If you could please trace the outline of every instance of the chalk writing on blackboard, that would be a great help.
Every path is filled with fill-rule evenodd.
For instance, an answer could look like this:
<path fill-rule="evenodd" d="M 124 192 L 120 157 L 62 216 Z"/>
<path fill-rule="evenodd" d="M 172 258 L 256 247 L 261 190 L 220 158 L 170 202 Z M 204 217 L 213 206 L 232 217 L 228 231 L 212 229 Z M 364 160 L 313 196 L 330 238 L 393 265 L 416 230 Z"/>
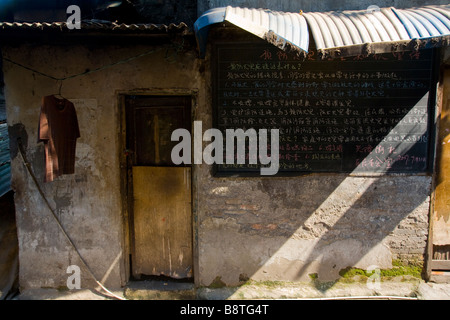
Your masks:
<path fill-rule="evenodd" d="M 399 172 L 414 173 L 427 171 L 429 166 L 429 94 L 432 83 L 432 55 L 430 50 L 367 56 L 359 56 L 328 61 L 316 60 L 314 51 L 304 60 L 292 57 L 274 47 L 263 45 L 218 45 L 216 49 L 214 83 L 215 126 L 221 130 L 232 128 L 279 129 L 280 137 L 280 172 Z M 216 171 L 230 174 L 256 171 L 259 165 L 219 165 Z"/>

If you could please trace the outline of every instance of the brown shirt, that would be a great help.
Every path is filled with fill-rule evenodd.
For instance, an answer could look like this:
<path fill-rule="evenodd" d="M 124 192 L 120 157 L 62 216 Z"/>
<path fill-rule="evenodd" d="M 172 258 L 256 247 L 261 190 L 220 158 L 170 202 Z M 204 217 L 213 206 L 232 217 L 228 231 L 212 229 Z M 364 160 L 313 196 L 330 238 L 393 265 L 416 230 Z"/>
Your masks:
<path fill-rule="evenodd" d="M 48 182 L 52 181 L 57 177 L 63 174 L 74 174 L 75 160 L 76 140 L 80 135 L 76 111 L 73 104 L 66 99 L 59 99 L 54 96 L 47 96 L 42 99 L 38 133 L 38 142 L 44 142 L 45 148 L 46 173 L 44 178 L 44 182 Z"/>

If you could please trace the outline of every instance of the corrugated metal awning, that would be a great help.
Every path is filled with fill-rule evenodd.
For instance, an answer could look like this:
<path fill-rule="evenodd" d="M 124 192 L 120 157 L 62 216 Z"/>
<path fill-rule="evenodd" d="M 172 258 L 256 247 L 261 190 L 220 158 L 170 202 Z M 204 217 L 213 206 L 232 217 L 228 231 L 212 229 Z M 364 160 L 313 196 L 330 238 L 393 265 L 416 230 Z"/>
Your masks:
<path fill-rule="evenodd" d="M 195 32 L 197 37 L 201 57 L 205 56 L 206 44 L 210 25 L 227 21 L 283 49 L 292 48 L 307 52 L 309 45 L 309 35 L 306 20 L 302 15 L 294 13 L 277 12 L 266 9 L 254 9 L 234 7 L 229 6 L 227 7 L 212 9 L 206 12 L 198 19 L 194 25 Z"/>
<path fill-rule="evenodd" d="M 371 10 L 316 13 L 304 13 L 312 33 L 317 49 L 322 56 L 344 56 L 362 54 L 371 54 L 395 51 L 413 50 L 448 45 L 450 33 L 450 6 L 429 6 L 418 8 L 405 9 L 385 8 L 376 8 Z"/>
<path fill-rule="evenodd" d="M 357 11 L 297 13 L 285 13 L 262 9 L 235 8 L 231 7 L 212 9 L 200 17 L 195 24 L 195 30 L 197 37 L 201 56 L 204 56 L 209 26 L 216 23 L 227 21 L 272 43 L 283 49 L 294 47 L 307 53 L 309 49 L 309 31 L 311 31 L 316 48 L 322 57 L 348 56 L 362 54 L 370 54 L 394 51 L 415 50 L 422 48 L 438 47 L 450 44 L 450 4 L 442 6 L 429 6 L 407 9 L 383 8 L 371 7 L 367 10 Z"/>
<path fill-rule="evenodd" d="M 450 34 L 450 5 L 444 6 L 431 6 L 413 9 L 392 9 L 397 16 L 402 22 L 411 38 L 424 38 L 433 37 Z"/>
<path fill-rule="evenodd" d="M 384 8 L 379 11 L 370 12 L 364 11 L 347 11 L 341 12 L 313 13 L 304 13 L 310 27 L 318 50 L 377 42 L 389 42 L 405 40 L 409 39 L 405 29 L 401 23 L 395 16 L 391 9 Z"/>

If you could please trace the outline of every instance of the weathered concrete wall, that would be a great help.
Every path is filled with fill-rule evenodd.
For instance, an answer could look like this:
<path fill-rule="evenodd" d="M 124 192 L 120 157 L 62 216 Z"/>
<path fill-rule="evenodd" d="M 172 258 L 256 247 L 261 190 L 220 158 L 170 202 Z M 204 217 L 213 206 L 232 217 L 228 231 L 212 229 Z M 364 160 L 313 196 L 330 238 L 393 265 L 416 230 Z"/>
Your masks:
<path fill-rule="evenodd" d="M 249 278 L 259 280 L 310 281 L 309 274 L 317 274 L 320 281 L 337 280 L 340 270 L 350 267 L 366 269 L 372 265 L 382 269 L 391 269 L 393 260 L 400 260 L 406 263 L 423 263 L 426 250 L 432 177 L 428 175 L 355 176 L 344 174 L 315 174 L 296 177 L 234 178 L 212 178 L 210 166 L 201 165 L 196 176 L 197 196 L 199 271 L 202 285 L 209 285 L 219 280 L 228 285 L 236 285 L 241 281 Z M 204 105 L 200 113 L 204 131 L 212 125 L 209 105 Z"/>
<path fill-rule="evenodd" d="M 422 260 L 426 247 L 431 176 L 403 176 L 357 177 L 346 175 L 315 175 L 287 178 L 213 178 L 208 165 L 194 166 L 193 185 L 194 239 L 194 275 L 198 285 L 209 285 L 218 277 L 229 286 L 248 278 L 263 280 L 309 280 L 308 274 L 317 273 L 320 280 L 336 279 L 340 270 L 350 266 L 364 268 L 375 265 L 381 268 L 391 268 L 393 259 Z M 203 131 L 212 126 L 210 71 L 207 64 L 196 59 L 195 52 L 187 52 L 167 61 L 165 48 L 158 52 L 131 62 L 64 82 L 62 94 L 76 103 L 81 135 L 78 141 L 75 174 L 61 177 L 51 183 L 41 184 L 52 206 L 97 277 L 112 289 L 127 282 L 124 256 L 128 254 L 120 190 L 119 93 L 142 91 L 167 91 L 178 89 L 199 91 L 193 120 L 203 120 Z M 83 266 L 59 230 L 26 170 L 14 143 L 12 149 L 12 168 L 17 218 L 20 255 L 20 284 L 22 288 L 39 287 L 66 287 L 67 271 L 69 265 Z M 4 63 L 9 128 L 13 144 L 19 136 L 23 140 L 33 169 L 39 180 L 43 181 L 44 153 L 42 144 L 35 143 L 41 96 L 58 93 L 59 83 L 14 65 Z M 132 48 L 120 47 L 90 48 L 86 46 L 58 47 L 22 45 L 4 48 L 4 55 L 21 63 L 57 76 L 75 74 L 150 50 L 146 46 Z M 82 286 L 93 286 L 89 273 L 82 271 Z"/>
<path fill-rule="evenodd" d="M 199 232 L 200 272 L 204 284 L 208 285 L 217 277 L 227 284 L 237 284 L 239 280 L 248 277 L 258 280 L 285 280 L 290 281 L 309 280 L 308 274 L 317 273 L 320 280 L 334 280 L 339 277 L 339 271 L 347 267 L 367 268 L 372 265 L 385 269 L 392 268 L 392 260 L 422 261 L 426 246 L 429 208 L 430 177 L 423 176 L 393 177 L 351 177 L 344 175 L 316 175 L 294 178 L 213 179 L 209 177 L 208 169 L 204 167 L 199 178 Z"/>
<path fill-rule="evenodd" d="M 375 5 L 379 7 L 388 7 L 392 6 L 398 8 L 409 8 L 419 6 L 442 4 L 448 4 L 448 1 L 442 0 L 428 0 L 424 1 L 420 0 L 415 0 L 411 1 L 405 0 L 388 0 L 370 1 L 347 0 L 343 1 L 333 0 L 323 0 L 319 1 L 303 0 L 198 0 L 198 14 L 201 15 L 207 10 L 212 8 L 228 6 L 255 8 L 266 8 L 277 11 L 293 12 L 297 12 L 301 10 L 305 12 L 320 12 L 346 10 L 365 10 L 371 5 Z"/>
<path fill-rule="evenodd" d="M 103 280 L 109 288 L 121 287 L 128 280 L 125 276 L 124 256 L 128 255 L 124 233 L 124 221 L 122 213 L 119 149 L 120 126 L 118 93 L 154 92 L 171 89 L 199 90 L 202 85 L 194 52 L 186 52 L 177 56 L 170 47 L 161 46 L 157 52 L 135 60 L 84 76 L 64 81 L 61 95 L 75 102 L 81 134 L 77 144 L 75 174 L 63 176 L 50 183 L 43 183 L 44 165 L 44 146 L 37 143 L 37 128 L 42 96 L 59 93 L 59 82 L 46 78 L 10 63 L 4 65 L 8 119 L 12 144 L 12 181 L 15 197 L 20 254 L 20 288 L 41 287 L 65 287 L 68 276 L 66 272 L 69 265 L 78 265 L 82 270 L 82 287 L 93 285 L 91 278 L 59 229 L 27 171 L 17 150 L 16 138 L 21 137 L 33 170 L 41 184 L 44 192 L 62 223 L 98 279 Z M 149 46 L 126 47 L 62 46 L 33 46 L 22 45 L 17 47 L 3 47 L 3 55 L 18 62 L 57 77 L 72 75 L 113 63 L 152 50 Z"/>

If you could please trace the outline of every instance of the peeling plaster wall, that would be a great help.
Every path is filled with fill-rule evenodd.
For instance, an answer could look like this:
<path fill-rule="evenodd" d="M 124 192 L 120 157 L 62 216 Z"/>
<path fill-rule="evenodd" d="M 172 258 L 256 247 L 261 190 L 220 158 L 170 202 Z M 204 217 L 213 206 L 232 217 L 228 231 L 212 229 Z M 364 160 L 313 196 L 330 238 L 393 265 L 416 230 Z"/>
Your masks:
<path fill-rule="evenodd" d="M 23 163 L 17 148 L 16 139 L 20 136 L 26 149 L 27 156 L 48 200 L 97 278 L 111 288 L 119 287 L 127 282 L 124 255 L 128 255 L 124 233 L 124 221 L 122 209 L 119 154 L 120 124 L 118 93 L 141 91 L 156 92 L 173 89 L 198 90 L 202 85 L 198 72 L 199 68 L 194 50 L 175 56 L 172 49 L 160 45 L 159 51 L 144 57 L 94 73 L 64 81 L 61 94 L 75 103 L 81 134 L 77 144 L 75 174 L 62 176 L 50 183 L 43 183 L 44 165 L 44 148 L 42 143 L 37 144 L 37 129 L 42 96 L 58 93 L 60 83 L 9 63 L 4 64 L 5 86 L 9 126 L 12 144 L 12 183 L 15 194 L 20 255 L 20 288 L 41 287 L 65 287 L 68 275 L 66 271 L 69 265 L 78 265 L 82 271 L 82 287 L 94 286 L 91 278 L 61 232 L 37 190 Z M 60 77 L 79 73 L 113 63 L 152 50 L 149 46 L 120 47 L 70 46 L 40 46 L 22 45 L 18 47 L 3 47 L 3 54 L 13 60 L 56 77 Z"/>

